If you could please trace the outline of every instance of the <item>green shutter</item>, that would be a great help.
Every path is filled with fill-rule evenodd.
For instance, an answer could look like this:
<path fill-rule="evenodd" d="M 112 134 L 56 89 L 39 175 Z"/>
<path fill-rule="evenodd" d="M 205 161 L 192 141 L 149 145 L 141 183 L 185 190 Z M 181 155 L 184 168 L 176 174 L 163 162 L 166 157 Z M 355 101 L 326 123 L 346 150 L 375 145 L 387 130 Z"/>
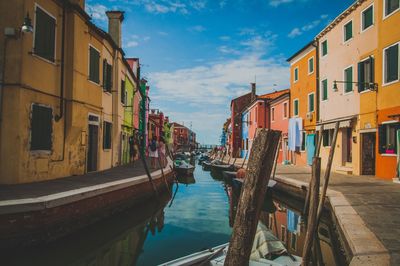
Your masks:
<path fill-rule="evenodd" d="M 362 16 L 363 22 L 363 30 L 364 30 L 373 25 L 373 5 L 366 10 L 364 11 Z"/>
<path fill-rule="evenodd" d="M 312 112 L 314 111 L 314 94 L 309 94 L 309 111 Z"/>
<path fill-rule="evenodd" d="M 36 17 L 35 19 L 36 23 L 34 29 L 35 31 L 34 53 L 39 56 L 53 62 L 55 61 L 54 55 L 55 51 L 55 19 L 47 14 L 47 13 L 40 8 L 36 6 Z"/>
<path fill-rule="evenodd" d="M 328 98 L 328 83 L 327 85 L 328 81 L 327 80 L 323 80 L 322 83 L 322 100 L 327 100 Z"/>
<path fill-rule="evenodd" d="M 309 61 L 309 73 L 312 73 L 314 70 L 314 60 L 312 57 Z"/>
<path fill-rule="evenodd" d="M 294 103 L 294 115 L 297 116 L 298 114 L 298 109 L 299 105 L 298 107 L 299 103 L 298 100 L 295 100 Z"/>
<path fill-rule="evenodd" d="M 385 62 L 386 66 L 385 81 L 386 83 L 398 80 L 399 76 L 399 45 L 397 44 L 391 47 L 390 47 L 385 50 Z"/>
<path fill-rule="evenodd" d="M 352 21 L 351 21 L 344 26 L 345 36 L 345 41 L 346 41 L 352 38 L 353 37 L 352 28 Z"/>
<path fill-rule="evenodd" d="M 365 72 L 364 68 L 365 62 L 359 62 L 358 65 L 358 92 L 360 92 L 364 91 L 366 86 L 365 85 Z"/>
<path fill-rule="evenodd" d="M 89 72 L 89 79 L 94 82 L 99 83 L 99 72 L 100 56 L 98 51 L 92 47 L 90 47 L 89 51 L 90 55 Z"/>
<path fill-rule="evenodd" d="M 105 58 L 103 61 L 103 90 L 106 91 L 107 91 L 108 79 L 107 80 L 108 76 L 108 64 Z"/>
<path fill-rule="evenodd" d="M 326 39 L 322 44 L 322 56 L 323 56 L 327 55 L 328 51 L 328 44 Z"/>
<path fill-rule="evenodd" d="M 344 84 L 345 86 L 345 93 L 350 92 L 353 90 L 353 86 L 352 81 L 353 83 L 353 68 L 351 67 L 345 70 L 345 79 L 346 83 Z"/>
<path fill-rule="evenodd" d="M 400 2 L 399 0 L 383 0 L 386 1 L 386 6 L 385 15 L 389 15 L 390 14 L 399 8 Z"/>
<path fill-rule="evenodd" d="M 52 109 L 47 107 L 35 104 L 32 106 L 31 127 L 31 145 L 30 150 L 44 150 L 48 151 L 52 149 Z"/>

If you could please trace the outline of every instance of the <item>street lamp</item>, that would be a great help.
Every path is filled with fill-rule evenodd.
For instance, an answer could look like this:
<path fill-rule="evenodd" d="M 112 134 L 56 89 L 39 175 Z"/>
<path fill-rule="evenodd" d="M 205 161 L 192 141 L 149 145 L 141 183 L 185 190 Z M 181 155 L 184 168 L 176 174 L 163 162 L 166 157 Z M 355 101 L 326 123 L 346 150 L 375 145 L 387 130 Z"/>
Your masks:
<path fill-rule="evenodd" d="M 29 12 L 27 12 L 27 14 L 25 18 L 24 17 L 24 22 L 21 28 L 21 31 L 24 33 L 31 33 L 33 32 L 33 28 L 32 24 L 31 19 L 29 16 Z"/>
<path fill-rule="evenodd" d="M 378 84 L 373 82 L 357 82 L 343 81 L 339 81 L 335 80 L 333 84 L 333 91 L 338 91 L 337 83 L 347 84 L 350 83 L 352 84 L 363 85 L 367 87 L 371 90 L 376 91 L 378 90 Z"/>

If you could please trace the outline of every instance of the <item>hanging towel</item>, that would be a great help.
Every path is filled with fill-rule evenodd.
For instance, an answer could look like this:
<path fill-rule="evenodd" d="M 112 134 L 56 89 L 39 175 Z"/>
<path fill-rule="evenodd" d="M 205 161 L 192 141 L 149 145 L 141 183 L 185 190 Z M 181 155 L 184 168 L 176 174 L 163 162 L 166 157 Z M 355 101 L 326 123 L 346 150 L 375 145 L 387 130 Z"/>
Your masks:
<path fill-rule="evenodd" d="M 297 227 L 299 219 L 299 216 L 291 210 L 287 209 L 287 227 L 288 231 L 293 232 L 291 233 L 296 233 L 297 231 Z"/>
<path fill-rule="evenodd" d="M 302 118 L 295 118 L 295 133 L 296 131 L 295 147 L 300 148 L 302 145 L 302 136 L 303 138 L 302 130 L 303 132 Z"/>
<path fill-rule="evenodd" d="M 288 150 L 293 151 L 295 151 L 296 147 L 296 122 L 295 118 L 291 118 L 289 119 L 288 132 Z"/>

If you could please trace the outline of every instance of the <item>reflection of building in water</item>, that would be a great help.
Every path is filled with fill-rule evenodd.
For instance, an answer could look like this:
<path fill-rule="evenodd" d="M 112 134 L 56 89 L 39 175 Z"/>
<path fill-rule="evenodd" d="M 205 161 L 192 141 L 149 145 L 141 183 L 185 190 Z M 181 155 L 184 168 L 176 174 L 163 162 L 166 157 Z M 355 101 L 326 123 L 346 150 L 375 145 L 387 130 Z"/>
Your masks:
<path fill-rule="evenodd" d="M 289 253 L 299 256 L 302 256 L 306 232 L 306 227 L 299 212 L 295 210 L 289 209 L 284 205 L 275 201 L 278 210 L 274 213 L 269 215 L 268 221 L 263 222 L 269 226 L 269 228 L 285 245 Z M 335 258 L 333 250 L 334 248 L 332 244 L 332 231 L 327 221 L 322 218 L 318 230 L 319 243 L 321 247 L 321 251 L 323 259 L 325 265 L 340 265 L 338 258 Z"/>

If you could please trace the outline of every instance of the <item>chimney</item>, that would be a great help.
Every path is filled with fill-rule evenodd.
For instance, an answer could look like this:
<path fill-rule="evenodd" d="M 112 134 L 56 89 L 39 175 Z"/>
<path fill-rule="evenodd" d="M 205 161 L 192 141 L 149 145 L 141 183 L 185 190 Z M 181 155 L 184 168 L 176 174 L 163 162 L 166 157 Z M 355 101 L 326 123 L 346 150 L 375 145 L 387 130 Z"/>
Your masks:
<path fill-rule="evenodd" d="M 251 94 L 252 102 L 256 97 L 256 83 L 251 83 Z"/>
<path fill-rule="evenodd" d="M 107 11 L 106 14 L 108 18 L 109 23 L 108 28 L 108 32 L 118 47 L 121 48 L 122 43 L 121 38 L 121 26 L 122 22 L 124 19 L 124 12 L 120 11 Z"/>

